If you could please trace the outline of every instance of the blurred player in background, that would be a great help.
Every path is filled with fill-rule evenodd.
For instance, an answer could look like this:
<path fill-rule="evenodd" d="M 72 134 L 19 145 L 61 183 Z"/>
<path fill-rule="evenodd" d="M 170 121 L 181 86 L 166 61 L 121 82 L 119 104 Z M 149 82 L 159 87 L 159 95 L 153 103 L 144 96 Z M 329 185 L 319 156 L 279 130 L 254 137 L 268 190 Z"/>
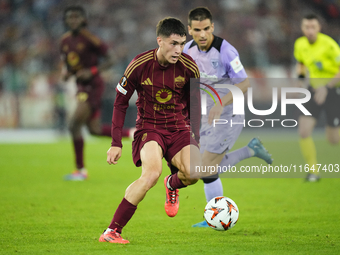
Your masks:
<path fill-rule="evenodd" d="M 166 193 L 165 211 L 171 217 L 176 215 L 179 207 L 178 198 L 178 189 L 196 183 L 198 179 L 190 175 L 190 159 L 195 160 L 192 162 L 200 163 L 200 153 L 198 147 L 200 119 L 200 99 L 199 84 L 190 84 L 190 78 L 199 78 L 199 71 L 197 66 L 190 56 L 182 53 L 186 40 L 186 29 L 180 20 L 173 18 L 165 18 L 158 23 L 156 32 L 158 48 L 137 55 L 128 66 L 116 89 L 117 93 L 113 111 L 112 124 L 112 146 L 107 153 L 107 163 L 112 164 L 117 164 L 122 152 L 121 133 L 129 100 L 135 90 L 138 94 L 137 104 L 138 114 L 134 139 L 132 146 L 133 150 L 132 155 L 136 166 L 142 166 L 141 177 L 131 184 L 126 190 L 124 198 L 118 207 L 109 226 L 100 237 L 99 242 L 124 243 L 130 242 L 121 237 L 122 229 L 132 217 L 138 205 L 143 199 L 149 189 L 155 185 L 162 172 L 162 158 L 164 157 L 167 162 L 180 171 L 165 177 L 164 182 Z M 189 103 L 197 112 L 191 115 L 189 109 Z M 128 171 L 126 168 L 121 171 Z"/>
<path fill-rule="evenodd" d="M 189 11 L 188 22 L 188 30 L 193 39 L 185 45 L 183 52 L 188 54 L 194 59 L 198 66 L 200 71 L 201 81 L 208 83 L 213 87 L 212 83 L 225 84 L 233 84 L 241 89 L 245 93 L 250 85 L 247 75 L 239 58 L 239 54 L 235 48 L 225 40 L 213 34 L 214 30 L 214 25 L 211 12 L 206 7 L 199 7 Z M 226 119 L 228 122 L 243 123 L 244 119 L 244 115 L 233 115 L 232 96 L 228 89 L 216 89 L 222 100 L 222 104 L 215 104 L 211 97 L 207 96 L 207 111 L 210 116 L 203 116 L 200 134 L 201 138 L 200 143 L 200 149 L 202 156 L 202 166 L 213 166 L 217 165 L 226 166 L 233 166 L 242 160 L 254 156 L 264 160 L 269 164 L 273 163 L 271 157 L 258 139 L 254 138 L 250 141 L 248 145 L 236 151 L 230 152 L 232 148 L 243 128 L 243 125 L 216 125 L 214 128 L 211 124 L 213 119 Z M 218 174 L 214 176 L 202 178 L 207 202 L 213 198 L 219 196 L 223 196 L 223 189 L 221 181 Z M 206 220 L 193 225 L 193 227 L 208 227 Z"/>
<path fill-rule="evenodd" d="M 300 147 L 304 158 L 310 169 L 310 173 L 306 177 L 306 181 L 316 181 L 320 178 L 318 170 L 315 144 L 312 137 L 312 133 L 318 118 L 322 110 L 325 110 L 327 119 L 326 130 L 326 134 L 328 141 L 332 144 L 338 144 L 340 139 L 339 135 L 340 115 L 340 49 L 338 44 L 330 37 L 320 32 L 321 26 L 317 16 L 313 14 L 308 14 L 302 19 L 301 28 L 304 35 L 296 40 L 294 48 L 294 55 L 297 61 L 297 71 L 298 77 L 302 79 L 307 76 L 307 69 L 309 74 L 309 90 L 312 96 L 311 100 L 304 105 L 313 116 L 307 116 L 303 115 L 299 117 L 299 123 L 298 130 L 300 138 Z"/>
<path fill-rule="evenodd" d="M 70 6 L 64 10 L 64 22 L 69 31 L 62 36 L 60 46 L 61 57 L 66 67 L 66 71 L 62 77 L 65 81 L 72 76 L 76 76 L 77 90 L 77 105 L 74 113 L 71 119 L 70 128 L 75 152 L 76 166 L 76 171 L 65 176 L 65 180 L 84 180 L 88 177 L 87 171 L 84 167 L 83 153 L 84 141 L 81 131 L 82 126 L 86 125 L 92 135 L 111 136 L 111 129 L 110 125 L 101 125 L 100 120 L 100 110 L 102 95 L 104 91 L 105 85 L 100 73 L 113 65 L 113 54 L 108 50 L 108 46 L 104 43 L 87 29 L 87 21 L 85 11 L 82 6 Z M 125 136 L 128 136 L 128 130 L 125 130 Z M 99 64 L 100 57 L 104 60 Z"/>

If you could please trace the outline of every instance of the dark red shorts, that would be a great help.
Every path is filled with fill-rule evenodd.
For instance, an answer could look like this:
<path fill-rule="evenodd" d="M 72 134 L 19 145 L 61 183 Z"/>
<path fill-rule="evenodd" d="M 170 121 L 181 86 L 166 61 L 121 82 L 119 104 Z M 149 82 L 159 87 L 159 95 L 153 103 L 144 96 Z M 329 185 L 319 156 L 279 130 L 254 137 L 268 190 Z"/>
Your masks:
<path fill-rule="evenodd" d="M 162 130 L 162 132 L 156 129 L 143 129 L 137 130 L 134 134 L 134 140 L 132 144 L 132 152 L 133 160 L 134 164 L 138 167 L 142 165 L 140 157 L 140 152 L 145 143 L 149 141 L 155 141 L 162 147 L 164 157 L 168 163 L 168 165 L 171 164 L 171 159 L 183 148 L 188 145 L 192 144 L 198 147 L 197 142 L 193 139 L 189 130 L 182 130 L 173 132 Z"/>
<path fill-rule="evenodd" d="M 76 97 L 78 102 L 88 102 L 90 105 L 92 110 L 92 114 L 91 118 L 95 118 L 99 116 L 100 116 L 100 110 L 102 98 L 103 93 L 105 88 L 104 83 L 104 82 L 100 76 L 95 76 L 93 79 L 86 83 L 77 83 L 77 87 L 78 89 Z"/>

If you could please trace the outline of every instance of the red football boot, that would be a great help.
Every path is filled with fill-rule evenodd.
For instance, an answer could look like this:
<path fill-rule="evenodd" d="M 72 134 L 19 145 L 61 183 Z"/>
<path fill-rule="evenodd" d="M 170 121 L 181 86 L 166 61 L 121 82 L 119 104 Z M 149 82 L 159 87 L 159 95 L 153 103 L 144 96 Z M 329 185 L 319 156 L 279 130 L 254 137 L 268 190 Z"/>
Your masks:
<path fill-rule="evenodd" d="M 166 176 L 164 180 L 164 184 L 166 191 L 166 198 L 165 205 L 164 207 L 166 212 L 169 217 L 173 217 L 177 214 L 179 207 L 179 200 L 178 189 L 172 191 L 167 187 L 167 183 L 169 176 L 170 175 Z"/>
<path fill-rule="evenodd" d="M 129 241 L 122 238 L 120 234 L 121 233 L 116 232 L 116 229 L 109 231 L 104 231 L 102 235 L 100 236 L 99 241 L 100 242 L 104 242 L 117 243 L 124 244 L 129 243 Z"/>

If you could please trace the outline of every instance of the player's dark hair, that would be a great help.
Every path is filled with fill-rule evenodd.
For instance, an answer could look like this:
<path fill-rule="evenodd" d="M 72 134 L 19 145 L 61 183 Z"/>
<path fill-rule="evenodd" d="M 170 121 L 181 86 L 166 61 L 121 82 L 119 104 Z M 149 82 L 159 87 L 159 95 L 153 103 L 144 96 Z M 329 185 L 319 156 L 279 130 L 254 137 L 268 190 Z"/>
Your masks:
<path fill-rule="evenodd" d="M 189 13 L 188 18 L 188 22 L 189 26 L 191 26 L 191 22 L 194 20 L 198 21 L 202 21 L 206 19 L 209 19 L 212 23 L 212 15 L 210 11 L 207 7 L 199 7 L 192 9 Z"/>
<path fill-rule="evenodd" d="M 85 21 L 83 22 L 82 27 L 86 27 L 87 25 L 87 21 L 86 12 L 84 8 L 82 6 L 78 5 L 70 5 L 72 6 L 68 6 L 64 11 L 63 16 L 64 23 L 66 27 L 66 17 L 67 13 L 71 11 L 75 12 L 79 12 L 82 17 L 84 17 Z"/>
<path fill-rule="evenodd" d="M 168 17 L 159 21 L 156 28 L 156 33 L 157 37 L 160 36 L 169 37 L 173 34 L 175 34 L 181 36 L 181 37 L 186 36 L 186 29 L 184 25 L 179 19 L 170 17 Z"/>
<path fill-rule="evenodd" d="M 312 20 L 314 19 L 319 20 L 318 16 L 316 14 L 310 13 L 305 15 L 304 14 L 303 19 Z"/>

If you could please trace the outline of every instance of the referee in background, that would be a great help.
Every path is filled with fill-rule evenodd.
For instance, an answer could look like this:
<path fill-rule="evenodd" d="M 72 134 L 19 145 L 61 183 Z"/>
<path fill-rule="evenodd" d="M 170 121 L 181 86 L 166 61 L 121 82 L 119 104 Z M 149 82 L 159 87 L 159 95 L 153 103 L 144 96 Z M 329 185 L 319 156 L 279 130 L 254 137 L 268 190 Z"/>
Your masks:
<path fill-rule="evenodd" d="M 318 171 L 316 149 L 312 136 L 312 133 L 322 110 L 325 110 L 327 122 L 326 125 L 326 135 L 329 142 L 334 145 L 338 144 L 340 139 L 339 131 L 340 115 L 340 47 L 332 38 L 327 35 L 320 33 L 321 27 L 318 17 L 313 14 L 308 14 L 302 18 L 301 28 L 304 35 L 295 41 L 294 50 L 294 55 L 297 61 L 296 69 L 298 77 L 302 79 L 306 77 L 308 71 L 309 83 L 309 90 L 312 96 L 311 100 L 304 105 L 312 115 L 310 116 L 300 115 L 298 130 L 300 139 L 299 142 L 302 154 L 310 170 L 306 178 L 307 181 L 318 181 L 320 178 Z"/>

